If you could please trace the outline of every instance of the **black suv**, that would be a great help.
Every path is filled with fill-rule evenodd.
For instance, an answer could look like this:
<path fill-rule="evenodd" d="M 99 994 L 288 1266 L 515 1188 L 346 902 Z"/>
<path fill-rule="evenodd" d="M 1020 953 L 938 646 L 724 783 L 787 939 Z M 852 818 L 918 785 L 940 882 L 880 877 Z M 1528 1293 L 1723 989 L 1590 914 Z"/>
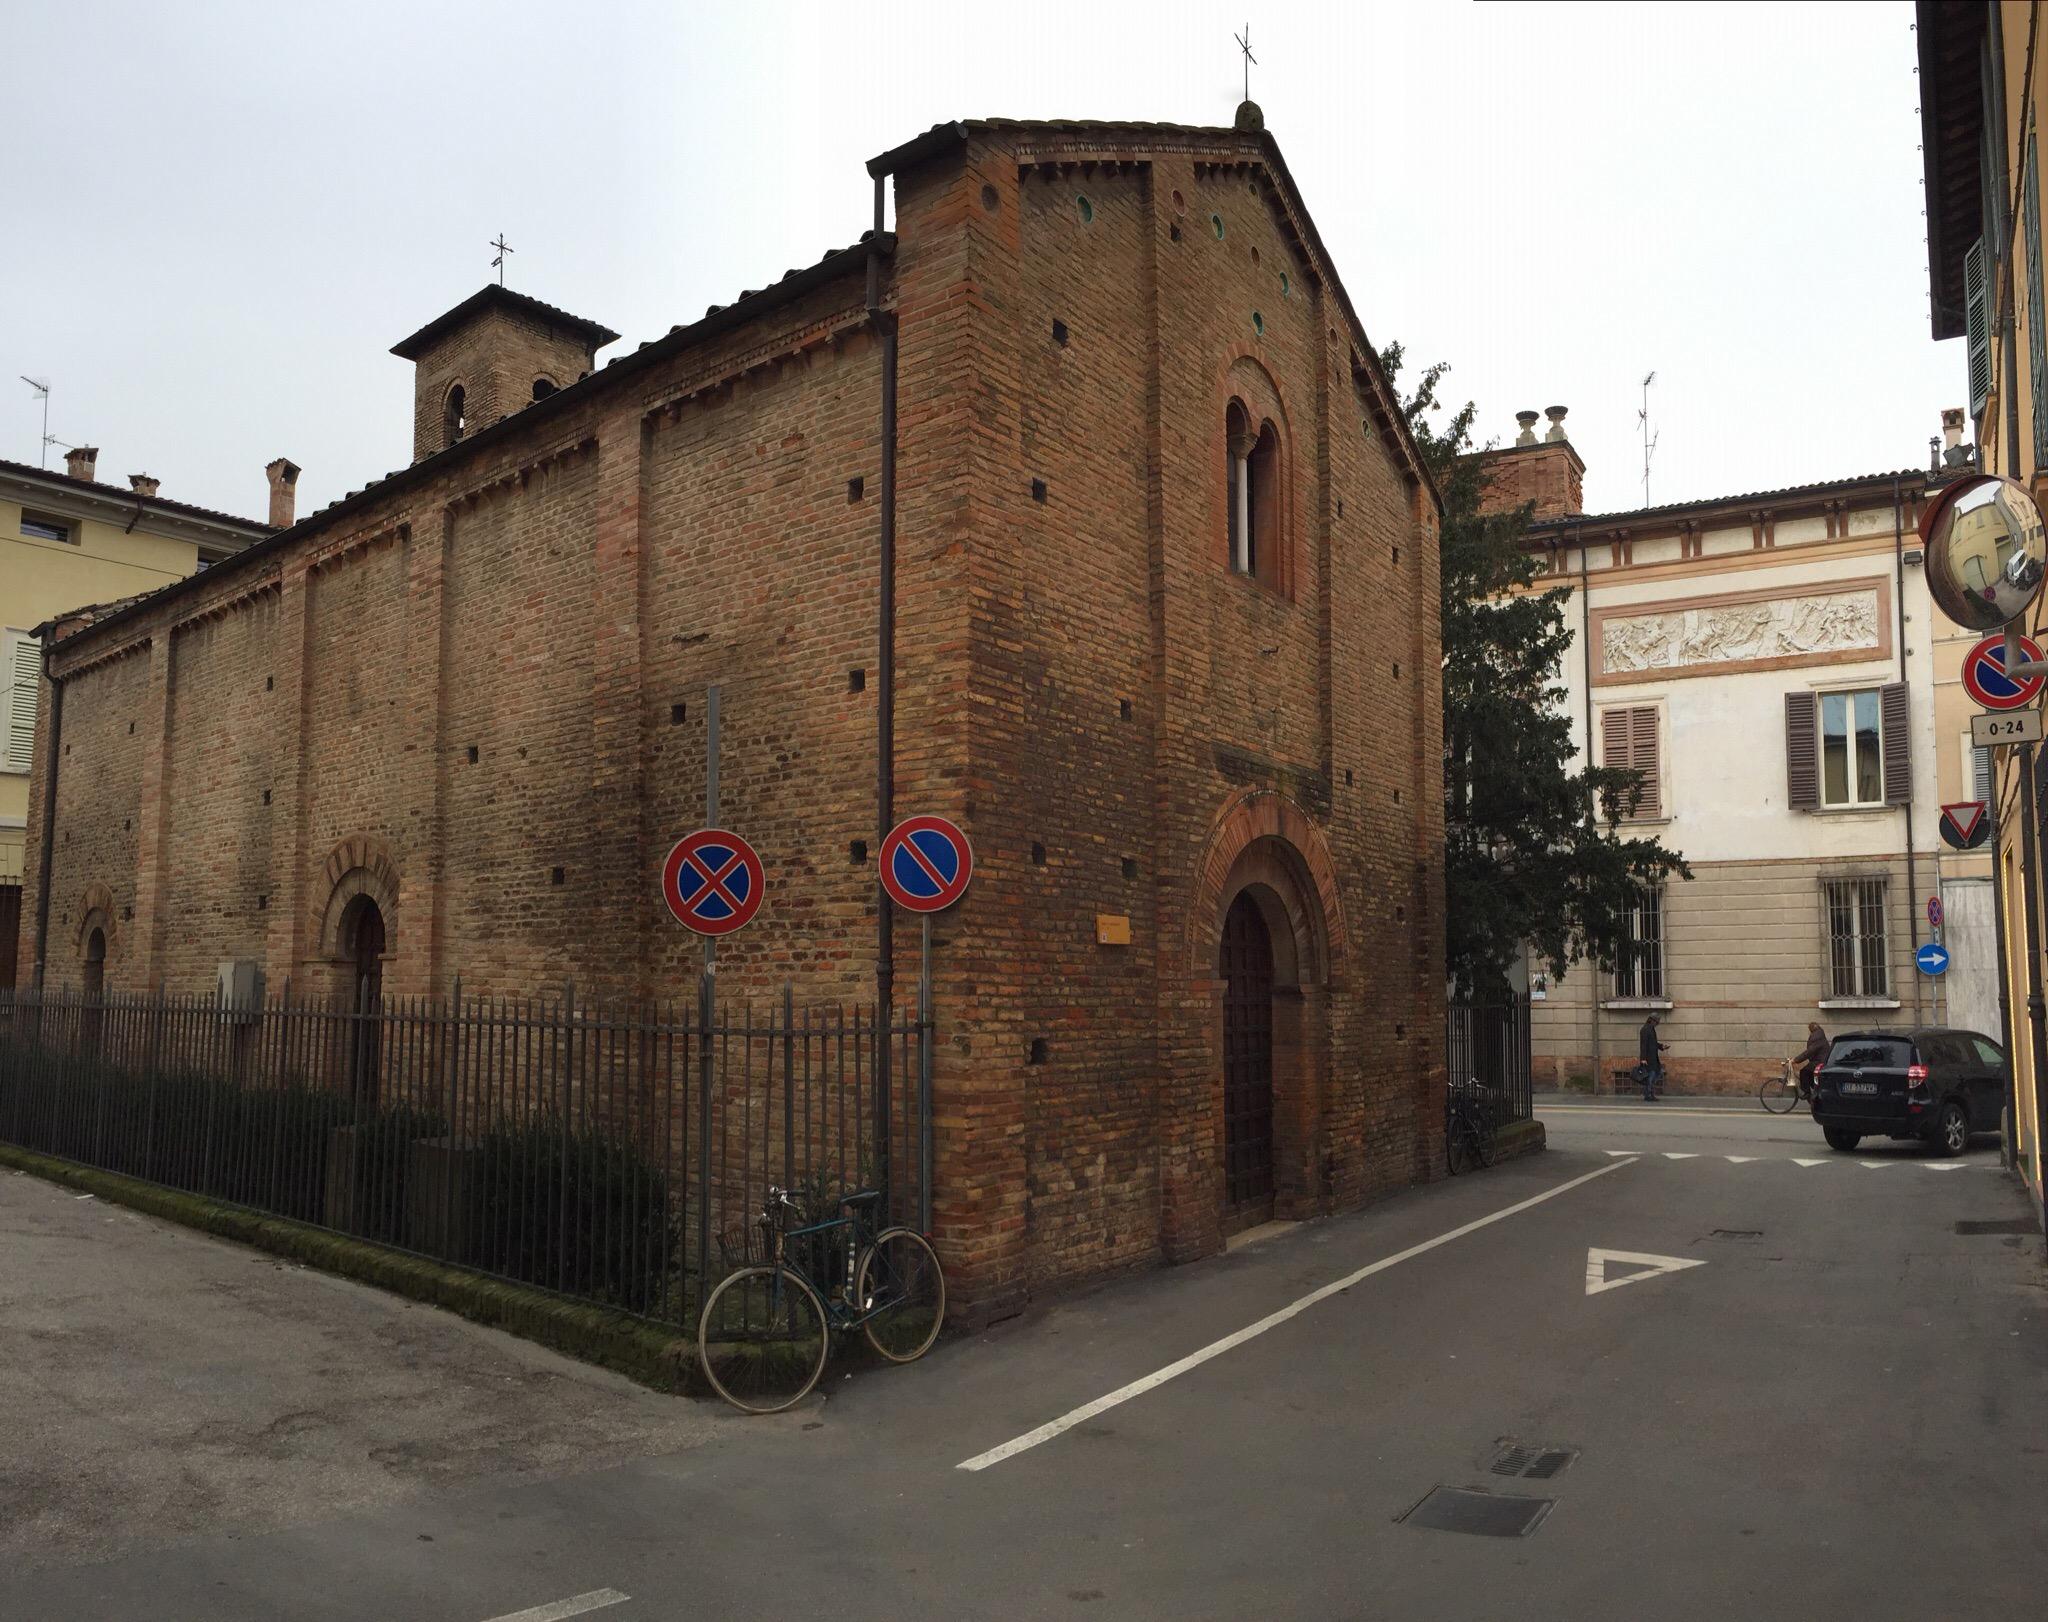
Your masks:
<path fill-rule="evenodd" d="M 1824 1064 L 1817 1070 L 1812 1114 L 1833 1149 L 1851 1152 L 1865 1135 L 1926 1141 L 1939 1153 L 1951 1157 L 1964 1152 L 1971 1134 L 1999 1129 L 2005 1089 L 2005 1055 L 1996 1042 L 1975 1032 L 1942 1028 L 1919 1028 L 1844 1034 L 1834 1038 Z"/>

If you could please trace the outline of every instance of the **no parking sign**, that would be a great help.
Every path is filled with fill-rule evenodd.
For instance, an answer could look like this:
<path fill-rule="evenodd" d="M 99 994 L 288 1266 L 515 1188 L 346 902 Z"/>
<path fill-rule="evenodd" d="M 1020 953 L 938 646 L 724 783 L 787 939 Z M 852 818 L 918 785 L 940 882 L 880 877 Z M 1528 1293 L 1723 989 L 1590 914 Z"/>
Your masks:
<path fill-rule="evenodd" d="M 765 875 L 759 857 L 745 839 L 724 829 L 708 828 L 687 835 L 672 848 L 664 864 L 661 887 L 664 900 L 677 920 L 696 934 L 712 937 L 728 934 L 744 926 L 759 910 L 765 890 Z"/>
<path fill-rule="evenodd" d="M 966 890 L 973 872 L 973 854 L 964 833 L 948 820 L 935 816 L 915 816 L 898 823 L 885 838 L 878 860 L 880 883 L 893 902 L 910 912 L 924 914 L 939 912 L 959 900 Z"/>

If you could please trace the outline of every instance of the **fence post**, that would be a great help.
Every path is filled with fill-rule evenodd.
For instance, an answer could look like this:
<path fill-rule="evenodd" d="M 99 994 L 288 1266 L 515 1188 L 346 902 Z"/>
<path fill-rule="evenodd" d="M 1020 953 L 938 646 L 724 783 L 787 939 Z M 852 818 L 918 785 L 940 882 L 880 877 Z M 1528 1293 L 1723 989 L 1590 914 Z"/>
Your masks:
<path fill-rule="evenodd" d="M 562 1009 L 562 1038 L 564 1051 L 559 1056 L 562 1092 L 561 1133 L 555 1227 L 556 1289 L 567 1290 L 569 1276 L 568 1247 L 568 1211 L 570 1180 L 570 1162 L 574 1141 L 570 1123 L 575 1104 L 574 1083 L 575 1050 L 574 1045 L 575 1008 L 574 981 L 570 979 L 564 982 Z"/>
<path fill-rule="evenodd" d="M 463 1031 L 461 977 L 458 972 L 452 979 L 451 994 L 455 1023 L 447 1072 L 447 1102 L 446 1149 L 442 1170 L 443 1192 L 443 1220 L 440 1232 L 442 1260 L 454 1260 L 453 1210 L 457 1160 L 458 1085 L 463 1047 Z M 411 1182 L 408 1167 L 407 1184 Z M 404 1147 L 410 1152 L 410 1142 Z"/>
<path fill-rule="evenodd" d="M 785 978 L 783 1005 L 783 1186 L 786 1191 L 794 1182 L 794 1143 L 793 1120 L 794 1085 L 793 1077 L 794 1055 L 794 1034 L 793 983 Z"/>
<path fill-rule="evenodd" d="M 711 1207 L 711 1158 L 710 1151 L 714 1057 L 711 1039 L 715 998 L 715 971 L 706 952 L 707 962 L 699 982 L 699 1089 L 698 1198 L 699 1214 L 697 1239 L 698 1301 L 700 1308 L 708 1289 Z"/>

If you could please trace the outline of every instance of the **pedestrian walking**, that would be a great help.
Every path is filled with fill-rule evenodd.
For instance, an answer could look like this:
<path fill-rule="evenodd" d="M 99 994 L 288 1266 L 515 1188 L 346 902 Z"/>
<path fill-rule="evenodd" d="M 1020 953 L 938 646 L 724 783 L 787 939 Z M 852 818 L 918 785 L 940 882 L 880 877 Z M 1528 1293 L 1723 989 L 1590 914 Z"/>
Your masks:
<path fill-rule="evenodd" d="M 1638 1072 L 1642 1081 L 1644 1102 L 1655 1102 L 1663 1080 L 1663 1067 L 1660 1055 L 1669 1047 L 1659 1039 L 1659 1015 L 1655 1012 L 1650 1012 L 1639 1032 L 1639 1059 Z"/>

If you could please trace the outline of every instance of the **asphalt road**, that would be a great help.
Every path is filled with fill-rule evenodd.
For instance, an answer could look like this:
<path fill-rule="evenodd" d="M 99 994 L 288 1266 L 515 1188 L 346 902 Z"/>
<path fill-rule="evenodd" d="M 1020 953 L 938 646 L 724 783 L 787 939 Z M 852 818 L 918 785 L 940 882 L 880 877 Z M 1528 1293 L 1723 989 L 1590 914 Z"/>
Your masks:
<path fill-rule="evenodd" d="M 1929 1617 L 2028 1607 L 2048 1579 L 2048 1521 L 2038 1483 L 2048 1448 L 2048 1279 L 2024 1201 L 1986 1146 L 1957 1165 L 1899 1149 L 1832 1156 L 1812 1128 L 1747 1110 L 1621 1104 L 1552 1109 L 1550 1152 L 1266 1239 L 1211 1262 L 1124 1281 L 939 1350 L 917 1367 L 834 1378 L 827 1399 L 765 1421 L 680 1405 L 704 1430 L 580 1467 L 489 1468 L 357 1511 L 306 1504 L 283 1525 L 142 1533 L 116 1557 L 0 1569 L 0 1613 L 47 1618 L 629 1619 L 800 1612 L 856 1617 Z M 1403 1516 L 1440 1484 L 1552 1502 L 1528 1536 L 1494 1538 L 1423 1528 Z M 1489 1467 L 1511 1441 L 1574 1455 L 1548 1480 L 1507 1479 Z M 101 1473 L 98 1514 L 137 1512 L 119 1472 Z M 281 1392 L 291 1377 L 254 1341 L 245 1354 Z M 0 1228 L 6 1277 L 37 1259 Z M 66 1406 L 62 1369 L 44 1369 L 46 1409 Z M 1958 1233 L 1958 1222 L 2016 1225 L 2021 1232 Z M 98 1244 L 132 1243 L 118 1224 Z"/>

